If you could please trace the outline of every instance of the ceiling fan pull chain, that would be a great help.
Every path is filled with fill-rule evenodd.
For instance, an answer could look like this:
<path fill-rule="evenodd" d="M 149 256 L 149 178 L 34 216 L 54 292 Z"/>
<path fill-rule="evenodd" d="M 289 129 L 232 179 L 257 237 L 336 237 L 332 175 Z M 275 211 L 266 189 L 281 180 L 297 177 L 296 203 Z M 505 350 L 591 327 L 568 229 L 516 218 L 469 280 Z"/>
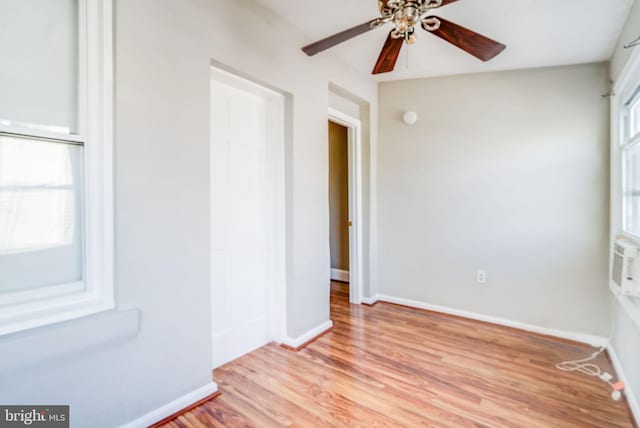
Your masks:
<path fill-rule="evenodd" d="M 405 57 L 405 66 L 407 70 L 409 69 L 410 59 L 409 54 L 410 56 L 410 47 L 413 43 L 415 40 L 415 36 L 413 32 L 409 33 L 408 30 L 405 34 L 405 44 L 407 44 L 406 52 Z"/>
<path fill-rule="evenodd" d="M 406 61 L 406 70 L 410 69 L 409 68 L 409 55 L 410 49 L 409 45 L 406 50 L 406 57 L 405 55 Z"/>

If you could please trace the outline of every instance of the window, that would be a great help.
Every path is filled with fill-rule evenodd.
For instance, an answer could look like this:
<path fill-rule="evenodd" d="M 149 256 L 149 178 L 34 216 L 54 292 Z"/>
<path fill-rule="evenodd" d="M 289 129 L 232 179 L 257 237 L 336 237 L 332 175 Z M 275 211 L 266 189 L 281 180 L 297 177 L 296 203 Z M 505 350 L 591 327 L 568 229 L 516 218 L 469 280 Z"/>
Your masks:
<path fill-rule="evenodd" d="M 632 97 L 625 103 L 622 117 L 623 122 L 621 143 L 622 143 L 623 199 L 623 229 L 626 233 L 635 237 L 640 238 L 640 131 L 640 91 L 636 91 Z"/>
<path fill-rule="evenodd" d="M 113 307 L 112 262 L 112 205 L 111 78 L 109 70 L 111 65 L 111 13 L 109 0 L 4 0 L 0 5 L 0 98 L 0 335 L 87 315 Z"/>

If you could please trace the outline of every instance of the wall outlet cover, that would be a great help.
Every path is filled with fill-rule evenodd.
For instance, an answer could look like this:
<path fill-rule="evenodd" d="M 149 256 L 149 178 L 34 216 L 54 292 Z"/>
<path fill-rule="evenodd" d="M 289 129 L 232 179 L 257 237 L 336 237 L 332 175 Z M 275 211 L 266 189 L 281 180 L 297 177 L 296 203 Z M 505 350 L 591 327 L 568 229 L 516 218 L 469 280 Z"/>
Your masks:
<path fill-rule="evenodd" d="M 485 284 L 486 282 L 486 271 L 482 270 L 478 270 L 476 274 L 476 278 L 477 282 L 481 284 Z"/>

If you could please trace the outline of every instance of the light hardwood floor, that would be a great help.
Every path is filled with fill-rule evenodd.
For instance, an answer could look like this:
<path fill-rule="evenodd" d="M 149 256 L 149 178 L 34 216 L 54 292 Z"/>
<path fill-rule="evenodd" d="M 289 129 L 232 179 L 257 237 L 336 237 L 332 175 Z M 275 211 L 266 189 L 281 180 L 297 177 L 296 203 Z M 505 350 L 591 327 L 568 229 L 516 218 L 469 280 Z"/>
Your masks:
<path fill-rule="evenodd" d="M 348 285 L 332 283 L 331 315 L 335 328 L 299 352 L 291 352 L 273 343 L 213 371 L 222 395 L 169 422 L 165 427 L 260 427 L 283 426 L 312 427 L 374 427 L 391 426 L 414 427 L 575 427 L 586 428 L 634 427 L 625 403 L 611 401 L 608 386 L 599 380 L 575 373 L 560 373 L 553 365 L 559 361 L 583 357 L 594 350 L 586 346 L 489 324 L 383 303 L 368 307 L 348 304 Z M 610 363 L 603 357 L 597 362 L 611 371 Z"/>

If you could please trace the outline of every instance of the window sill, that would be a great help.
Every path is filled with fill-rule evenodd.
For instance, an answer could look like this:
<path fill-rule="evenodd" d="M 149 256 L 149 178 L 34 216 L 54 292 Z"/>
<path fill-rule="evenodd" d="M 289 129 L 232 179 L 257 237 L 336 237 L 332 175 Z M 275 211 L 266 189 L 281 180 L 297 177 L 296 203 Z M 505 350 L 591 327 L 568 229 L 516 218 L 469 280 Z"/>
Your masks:
<path fill-rule="evenodd" d="M 0 354 L 4 363 L 0 366 L 0 374 L 11 372 L 29 367 L 41 362 L 83 352 L 107 343 L 116 343 L 125 341 L 134 337 L 138 334 L 140 323 L 139 309 L 128 309 L 126 310 L 112 310 L 74 320 L 0 337 Z"/>
<path fill-rule="evenodd" d="M 99 293 L 95 291 L 85 291 L 52 297 L 48 297 L 46 288 L 39 299 L 13 306 L 0 307 L 0 337 L 22 331 L 54 324 L 96 314 L 114 309 L 114 301 L 112 295 Z"/>

